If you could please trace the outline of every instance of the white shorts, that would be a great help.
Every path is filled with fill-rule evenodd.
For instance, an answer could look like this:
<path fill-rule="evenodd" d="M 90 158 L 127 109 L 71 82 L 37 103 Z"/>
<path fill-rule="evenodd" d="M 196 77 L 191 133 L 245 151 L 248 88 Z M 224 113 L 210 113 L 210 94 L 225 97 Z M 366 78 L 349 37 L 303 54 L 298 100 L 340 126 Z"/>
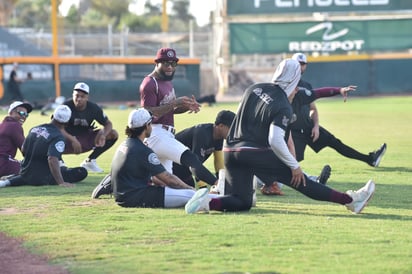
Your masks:
<path fill-rule="evenodd" d="M 156 153 L 160 161 L 165 168 L 168 172 L 172 173 L 173 162 L 180 164 L 180 158 L 184 151 L 185 151 L 190 149 L 177 140 L 175 138 L 174 134 L 167 130 L 163 128 L 161 124 L 152 124 L 152 132 L 150 137 L 145 139 L 145 141 L 150 148 Z"/>

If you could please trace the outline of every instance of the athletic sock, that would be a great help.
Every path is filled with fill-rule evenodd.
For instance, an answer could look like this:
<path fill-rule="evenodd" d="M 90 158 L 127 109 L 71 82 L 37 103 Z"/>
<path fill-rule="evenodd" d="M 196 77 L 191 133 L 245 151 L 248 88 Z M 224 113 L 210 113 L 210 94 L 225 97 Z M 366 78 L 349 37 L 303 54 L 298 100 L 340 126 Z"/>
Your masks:
<path fill-rule="evenodd" d="M 345 193 L 340 192 L 333 190 L 331 192 L 330 201 L 336 203 L 338 203 L 342 205 L 348 204 L 352 202 L 353 201 L 352 197 Z"/>
<path fill-rule="evenodd" d="M 216 198 L 212 198 L 210 202 L 209 203 L 209 209 L 212 210 L 221 211 L 222 205 L 222 203 L 220 199 Z"/>
<path fill-rule="evenodd" d="M 101 155 L 101 154 L 107 150 L 112 147 L 117 140 L 118 139 L 113 139 L 109 140 L 106 140 L 105 145 L 103 147 L 99 147 L 95 148 L 91 154 L 89 155 L 88 159 L 95 159 Z"/>

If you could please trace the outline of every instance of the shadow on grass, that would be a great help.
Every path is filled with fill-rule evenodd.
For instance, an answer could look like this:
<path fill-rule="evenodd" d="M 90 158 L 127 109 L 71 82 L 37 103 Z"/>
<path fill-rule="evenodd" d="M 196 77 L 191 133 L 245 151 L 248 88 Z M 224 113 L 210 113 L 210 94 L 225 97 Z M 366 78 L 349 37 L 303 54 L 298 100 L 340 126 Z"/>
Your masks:
<path fill-rule="evenodd" d="M 379 172 L 403 172 L 410 173 L 412 172 L 412 168 L 406 167 L 377 167 L 379 168 L 374 169 L 374 171 Z"/>
<path fill-rule="evenodd" d="M 92 182 L 79 182 L 73 187 L 61 187 L 56 185 L 40 186 L 26 186 L 10 187 L 0 188 L 0 198 L 4 196 L 8 198 L 17 197 L 29 197 L 52 196 L 66 196 L 75 195 L 77 196 L 82 195 L 86 195 L 90 198 L 91 193 L 98 183 Z"/>
<path fill-rule="evenodd" d="M 400 210 L 412 210 L 412 206 L 410 202 L 410 198 L 412 195 L 412 185 L 381 184 L 377 183 L 374 195 L 369 202 L 369 206 L 385 209 Z M 294 214 L 302 214 L 325 215 L 321 213 L 319 214 L 314 213 L 315 210 L 298 209 L 294 208 L 297 205 L 333 205 L 332 203 L 314 200 L 307 197 L 302 194 L 287 187 L 284 187 L 286 196 L 268 196 L 258 195 L 258 207 L 260 202 L 271 202 L 271 199 L 278 204 L 282 208 L 276 209 L 258 208 L 264 213 L 282 213 L 286 212 Z M 390 214 L 370 214 L 366 208 L 366 213 L 361 215 L 361 217 L 379 219 L 393 219 L 412 220 L 412 217 L 408 217 L 404 215 Z M 342 184 L 338 183 L 334 185 L 329 186 L 340 191 L 345 191 L 342 189 L 353 189 L 355 190 L 363 186 L 358 183 L 348 183 Z M 349 217 L 353 216 L 357 217 L 359 216 L 350 214 Z M 346 210 L 342 205 L 342 210 Z M 336 206 L 341 207 L 337 203 Z M 343 215 L 336 215 L 341 217 Z"/>
<path fill-rule="evenodd" d="M 348 211 L 342 206 L 343 214 L 335 214 L 337 213 L 330 214 L 323 210 L 322 213 L 318 213 L 318 211 L 314 210 L 305 210 L 293 208 L 289 207 L 290 208 L 284 208 L 284 207 L 280 209 L 269 209 L 261 208 L 250 213 L 259 214 L 279 214 L 283 215 L 285 214 L 289 215 L 316 216 L 332 218 L 357 218 L 379 220 L 393 220 L 412 221 L 412 216 L 399 215 L 395 214 L 376 214 L 372 213 L 366 207 L 363 213 L 357 214 L 353 214 Z M 347 211 L 347 214 L 344 214 L 345 210 Z M 335 212 L 335 210 L 332 211 Z"/>

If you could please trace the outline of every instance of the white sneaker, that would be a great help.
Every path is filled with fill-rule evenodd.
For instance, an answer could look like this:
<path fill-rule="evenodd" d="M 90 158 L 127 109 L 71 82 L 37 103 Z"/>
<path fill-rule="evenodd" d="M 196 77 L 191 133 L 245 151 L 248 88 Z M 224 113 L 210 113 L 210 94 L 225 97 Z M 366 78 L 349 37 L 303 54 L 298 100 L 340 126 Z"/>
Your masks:
<path fill-rule="evenodd" d="M 186 204 L 185 206 L 185 210 L 187 214 L 193 214 L 198 212 L 203 211 L 209 212 L 209 203 L 210 201 L 209 192 L 207 188 L 202 188 L 198 190 Z"/>
<path fill-rule="evenodd" d="M 353 200 L 350 204 L 346 204 L 347 209 L 351 211 L 355 214 L 357 214 L 361 212 L 371 198 L 374 193 L 375 189 L 375 183 L 371 180 L 369 180 L 365 186 L 356 191 L 348 190 L 346 193 L 350 196 L 351 196 Z"/>
<path fill-rule="evenodd" d="M 0 188 L 5 187 L 9 185 L 10 185 L 10 181 L 8 180 L 0 180 Z"/>
<path fill-rule="evenodd" d="M 98 173 L 102 173 L 103 171 L 97 164 L 95 159 L 91 159 L 90 161 L 84 160 L 81 164 L 81 166 L 87 169 L 88 171 Z"/>

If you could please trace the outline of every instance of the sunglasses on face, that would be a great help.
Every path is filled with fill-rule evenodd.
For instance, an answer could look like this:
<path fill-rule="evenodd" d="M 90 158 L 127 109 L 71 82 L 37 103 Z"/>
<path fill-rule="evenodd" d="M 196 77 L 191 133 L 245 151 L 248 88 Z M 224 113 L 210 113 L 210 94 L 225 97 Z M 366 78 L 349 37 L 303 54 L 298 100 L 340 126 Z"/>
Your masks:
<path fill-rule="evenodd" d="M 30 115 L 26 112 L 22 111 L 15 111 L 22 117 L 27 117 Z"/>
<path fill-rule="evenodd" d="M 162 65 L 168 67 L 168 66 L 175 67 L 177 66 L 177 62 L 175 61 L 162 61 L 162 63 L 161 61 Z"/>

